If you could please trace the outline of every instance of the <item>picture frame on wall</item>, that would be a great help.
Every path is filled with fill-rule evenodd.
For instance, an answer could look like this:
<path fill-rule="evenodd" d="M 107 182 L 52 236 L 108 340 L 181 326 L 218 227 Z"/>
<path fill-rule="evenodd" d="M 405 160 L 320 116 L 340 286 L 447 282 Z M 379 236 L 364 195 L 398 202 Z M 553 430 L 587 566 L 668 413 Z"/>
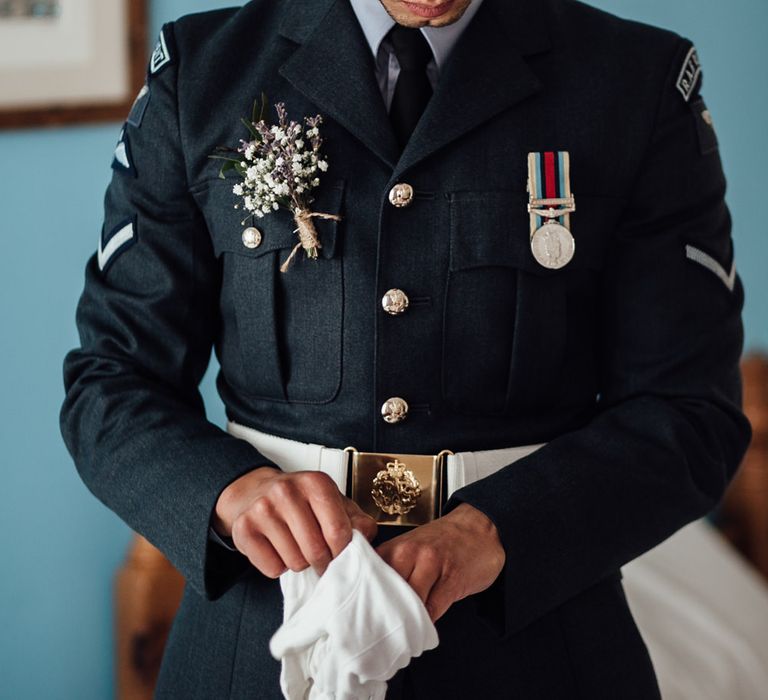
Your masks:
<path fill-rule="evenodd" d="M 143 83 L 148 52 L 146 0 L 0 0 L 0 128 L 19 128 L 123 120 Z"/>

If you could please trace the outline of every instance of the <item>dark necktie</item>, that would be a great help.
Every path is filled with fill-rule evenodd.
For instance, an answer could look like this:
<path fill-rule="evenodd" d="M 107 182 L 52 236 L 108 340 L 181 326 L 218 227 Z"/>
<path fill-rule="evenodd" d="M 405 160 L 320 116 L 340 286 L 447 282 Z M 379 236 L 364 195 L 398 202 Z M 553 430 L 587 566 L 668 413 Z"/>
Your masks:
<path fill-rule="evenodd" d="M 405 146 L 432 95 L 432 88 L 427 75 L 427 65 L 433 57 L 431 49 L 426 39 L 419 29 L 405 27 L 397 24 L 387 33 L 400 67 L 400 72 L 398 77 L 390 110 L 390 118 L 396 135 L 401 146 Z"/>

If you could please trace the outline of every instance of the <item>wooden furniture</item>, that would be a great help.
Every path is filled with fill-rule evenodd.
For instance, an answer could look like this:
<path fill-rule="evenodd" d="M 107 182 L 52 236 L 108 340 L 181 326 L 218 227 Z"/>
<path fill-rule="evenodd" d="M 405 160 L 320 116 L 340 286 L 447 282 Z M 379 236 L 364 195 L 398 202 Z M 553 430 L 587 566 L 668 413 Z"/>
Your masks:
<path fill-rule="evenodd" d="M 753 439 L 742 466 L 728 489 L 720 511 L 718 523 L 723 532 L 737 549 L 768 579 L 768 355 L 751 355 L 742 362 L 742 373 L 744 380 L 744 409 L 753 426 Z"/>
<path fill-rule="evenodd" d="M 115 584 L 116 680 L 116 697 L 120 700 L 151 700 L 156 682 L 162 656 L 168 634 L 182 595 L 184 584 L 183 578 L 159 551 L 143 538 L 135 536 L 127 557 L 116 577 Z"/>

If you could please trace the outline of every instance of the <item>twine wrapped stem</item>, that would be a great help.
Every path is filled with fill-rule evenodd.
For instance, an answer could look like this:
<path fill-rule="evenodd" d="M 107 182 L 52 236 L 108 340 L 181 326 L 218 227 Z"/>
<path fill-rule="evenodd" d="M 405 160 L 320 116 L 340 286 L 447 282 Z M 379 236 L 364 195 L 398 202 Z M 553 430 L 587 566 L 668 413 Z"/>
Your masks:
<path fill-rule="evenodd" d="M 297 228 L 295 231 L 299 237 L 299 241 L 292 250 L 289 256 L 281 266 L 280 271 L 286 273 L 299 250 L 303 248 L 306 252 L 308 257 L 312 259 L 316 259 L 318 255 L 318 249 L 322 247 L 312 218 L 317 218 L 337 221 L 341 220 L 341 216 L 310 211 L 297 207 L 294 211 L 294 218 Z"/>

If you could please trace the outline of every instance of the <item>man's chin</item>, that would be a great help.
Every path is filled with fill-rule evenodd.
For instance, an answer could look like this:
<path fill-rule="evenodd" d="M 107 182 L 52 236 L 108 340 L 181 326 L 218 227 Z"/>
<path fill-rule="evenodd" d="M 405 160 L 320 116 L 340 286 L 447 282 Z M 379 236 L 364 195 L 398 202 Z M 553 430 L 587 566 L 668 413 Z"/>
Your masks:
<path fill-rule="evenodd" d="M 434 27 L 440 27 L 452 24 L 459 20 L 463 15 L 471 3 L 462 4 L 462 0 L 454 0 L 455 7 L 450 8 L 445 14 L 430 18 L 421 16 L 409 10 L 404 3 L 398 2 L 395 7 L 388 7 L 387 2 L 382 2 L 388 13 L 398 24 L 411 28 L 419 28 L 427 26 Z"/>

